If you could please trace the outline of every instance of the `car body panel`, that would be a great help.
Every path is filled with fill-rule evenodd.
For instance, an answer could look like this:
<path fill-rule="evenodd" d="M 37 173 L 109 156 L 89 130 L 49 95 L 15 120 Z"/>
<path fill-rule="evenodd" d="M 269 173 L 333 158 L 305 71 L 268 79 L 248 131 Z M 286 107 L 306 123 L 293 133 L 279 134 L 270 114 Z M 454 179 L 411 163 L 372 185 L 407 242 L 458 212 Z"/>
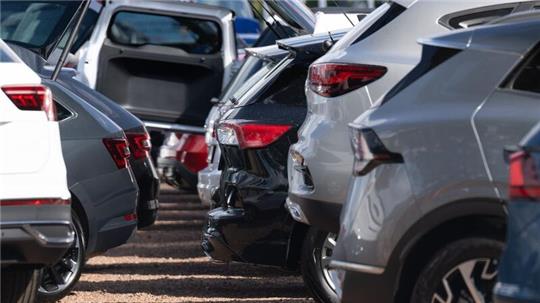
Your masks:
<path fill-rule="evenodd" d="M 366 17 L 325 55 L 314 63 L 339 63 L 362 64 L 383 66 L 388 69 L 385 75 L 368 85 L 335 98 L 323 98 L 307 88 L 308 112 L 306 120 L 299 132 L 299 142 L 292 146 L 291 150 L 302 155 L 311 175 L 313 186 L 306 186 L 303 182 L 300 174 L 289 164 L 290 188 L 290 200 L 310 200 L 334 204 L 337 209 L 346 201 L 353 158 L 348 137 L 348 124 L 378 101 L 392 87 L 409 72 L 420 61 L 421 47 L 417 42 L 418 37 L 427 36 L 449 32 L 448 28 L 439 23 L 440 18 L 452 13 L 477 7 L 498 4 L 506 1 L 419 1 L 395 2 L 403 4 L 407 7 L 391 21 L 369 36 L 370 26 L 376 27 L 377 21 L 396 8 L 396 4 L 385 4 Z M 320 221 L 315 218 L 306 218 L 306 221 Z M 336 226 L 337 222 L 334 217 L 329 219 L 335 222 L 332 226 Z M 320 216 L 324 216 L 325 212 L 318 212 Z M 397 49 L 394 45 L 401 45 Z M 310 211 L 315 214 L 315 209 Z M 289 162 L 293 161 L 289 156 Z"/>

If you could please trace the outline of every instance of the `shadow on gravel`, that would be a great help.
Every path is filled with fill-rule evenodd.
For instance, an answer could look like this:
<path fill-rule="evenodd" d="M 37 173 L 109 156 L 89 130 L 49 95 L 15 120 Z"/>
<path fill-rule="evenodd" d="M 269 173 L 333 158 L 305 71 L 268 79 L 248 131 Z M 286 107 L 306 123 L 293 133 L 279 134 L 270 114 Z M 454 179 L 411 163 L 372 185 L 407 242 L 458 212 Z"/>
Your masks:
<path fill-rule="evenodd" d="M 93 302 L 106 302 L 110 296 L 131 294 L 136 296 L 138 302 L 160 302 L 160 298 L 173 298 L 175 302 L 263 302 L 267 303 L 278 302 L 311 302 L 301 279 L 297 274 L 276 268 L 237 263 L 227 264 L 213 262 L 205 257 L 200 248 L 200 239 L 207 209 L 201 205 L 196 195 L 189 193 L 180 193 L 168 189 L 161 192 L 159 220 L 154 226 L 138 232 L 129 243 L 108 252 L 105 256 L 89 262 L 73 294 L 66 298 L 68 302 L 79 302 L 78 293 L 84 298 L 91 297 Z"/>

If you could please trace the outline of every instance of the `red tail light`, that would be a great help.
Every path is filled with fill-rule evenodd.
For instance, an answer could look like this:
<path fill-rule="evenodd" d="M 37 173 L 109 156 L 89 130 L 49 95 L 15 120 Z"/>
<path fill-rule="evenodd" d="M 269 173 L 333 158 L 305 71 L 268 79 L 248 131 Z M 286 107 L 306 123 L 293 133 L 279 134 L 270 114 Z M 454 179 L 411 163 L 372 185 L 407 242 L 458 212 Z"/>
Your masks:
<path fill-rule="evenodd" d="M 353 174 L 358 176 L 362 176 L 367 174 L 377 166 L 386 163 L 402 163 L 403 159 L 400 154 L 389 152 L 380 140 L 376 133 L 372 129 L 366 128 L 362 129 L 352 127 L 351 130 L 351 142 L 354 155 Z"/>
<path fill-rule="evenodd" d="M 48 198 L 44 199 L 20 199 L 4 200 L 0 200 L 0 206 L 30 206 L 51 205 L 69 205 L 71 204 L 71 200 L 67 199 L 63 199 Z"/>
<path fill-rule="evenodd" d="M 18 108 L 22 110 L 44 111 L 49 121 L 56 121 L 56 111 L 51 92 L 46 86 L 40 85 L 10 85 L 8 86 L 3 86 L 2 89 L 7 96 L 14 104 Z"/>
<path fill-rule="evenodd" d="M 183 134 L 180 139 L 181 143 L 178 147 L 176 156 L 178 161 L 182 163 L 191 173 L 196 173 L 208 166 L 207 160 L 208 156 L 208 147 L 206 144 L 204 135 L 188 134 Z"/>
<path fill-rule="evenodd" d="M 289 125 L 259 124 L 253 124 L 247 123 L 243 124 L 239 123 L 223 123 L 218 126 L 217 131 L 218 141 L 225 145 L 238 145 L 241 149 L 252 148 L 261 148 L 272 144 L 288 131 L 292 127 Z"/>
<path fill-rule="evenodd" d="M 335 97 L 349 92 L 364 86 L 380 78 L 386 73 L 387 69 L 381 66 L 348 64 L 326 63 L 312 65 L 309 70 L 309 74 L 308 83 L 311 90 L 320 95 L 326 97 Z"/>
<path fill-rule="evenodd" d="M 540 181 L 537 168 L 536 167 L 536 161 L 534 156 L 524 151 L 520 151 L 510 155 L 509 191 L 510 199 L 523 199 L 540 200 Z"/>
<path fill-rule="evenodd" d="M 103 141 L 113 160 L 118 168 L 120 169 L 128 167 L 128 159 L 130 156 L 130 151 L 128 147 L 128 143 L 126 139 L 110 138 L 104 138 Z"/>
<path fill-rule="evenodd" d="M 142 159 L 148 157 L 151 149 L 151 144 L 149 135 L 145 132 L 146 133 L 126 133 L 126 136 L 129 143 L 129 148 L 134 159 Z"/>

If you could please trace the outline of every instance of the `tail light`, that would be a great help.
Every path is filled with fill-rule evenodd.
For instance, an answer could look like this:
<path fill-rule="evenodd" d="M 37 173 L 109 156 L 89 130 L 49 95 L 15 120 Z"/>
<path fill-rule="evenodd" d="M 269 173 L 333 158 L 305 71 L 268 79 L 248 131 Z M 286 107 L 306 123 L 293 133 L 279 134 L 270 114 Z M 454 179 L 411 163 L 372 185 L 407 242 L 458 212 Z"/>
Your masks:
<path fill-rule="evenodd" d="M 2 89 L 7 96 L 14 104 L 17 108 L 21 110 L 44 111 L 49 121 L 56 121 L 56 111 L 52 96 L 50 89 L 42 85 L 11 85 L 7 86 L 3 86 Z"/>
<path fill-rule="evenodd" d="M 540 182 L 537 167 L 536 168 L 537 161 L 534 156 L 524 151 L 520 151 L 510 155 L 509 191 L 510 199 L 523 199 L 540 200 Z"/>
<path fill-rule="evenodd" d="M 389 163 L 402 163 L 403 159 L 400 154 L 389 152 L 372 129 L 366 128 L 361 129 L 355 128 L 351 128 L 351 142 L 355 160 L 354 158 L 353 174 L 359 176 L 365 175 L 379 165 Z"/>
<path fill-rule="evenodd" d="M 0 200 L 0 206 L 30 206 L 51 205 L 70 205 L 72 200 L 68 199 L 46 198 L 42 199 L 16 199 L 4 200 Z"/>
<path fill-rule="evenodd" d="M 126 135 L 129 145 L 130 152 L 134 159 L 142 159 L 148 157 L 151 149 L 151 142 L 148 133 L 144 132 L 145 133 L 126 133 Z"/>
<path fill-rule="evenodd" d="M 329 63 L 313 64 L 309 70 L 309 74 L 308 83 L 311 90 L 320 95 L 326 97 L 334 97 L 339 96 L 362 87 L 382 77 L 387 71 L 386 67 L 370 65 L 344 64 Z"/>
<path fill-rule="evenodd" d="M 204 135 L 188 134 L 183 134 L 180 140 L 181 144 L 177 147 L 176 156 L 177 160 L 185 166 L 191 173 L 196 173 L 208 166 L 207 160 L 208 156 L 208 147 L 206 144 Z"/>
<path fill-rule="evenodd" d="M 103 142 L 110 154 L 117 167 L 120 169 L 128 167 L 128 159 L 130 156 L 130 151 L 128 147 L 128 143 L 126 139 L 110 138 L 104 138 Z"/>
<path fill-rule="evenodd" d="M 277 140 L 288 131 L 292 127 L 289 125 L 263 124 L 239 123 L 233 123 L 222 123 L 217 126 L 217 134 L 218 140 L 221 144 L 228 145 L 236 145 L 243 149 L 252 148 L 261 148 L 271 144 Z"/>

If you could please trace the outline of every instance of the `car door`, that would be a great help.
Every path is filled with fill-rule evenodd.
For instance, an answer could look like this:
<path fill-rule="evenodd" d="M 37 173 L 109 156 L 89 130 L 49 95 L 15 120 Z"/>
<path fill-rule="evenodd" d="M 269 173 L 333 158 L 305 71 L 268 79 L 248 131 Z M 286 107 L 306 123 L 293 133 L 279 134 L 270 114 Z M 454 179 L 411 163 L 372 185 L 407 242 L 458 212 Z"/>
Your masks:
<path fill-rule="evenodd" d="M 502 86 L 494 91 L 483 104 L 473 119 L 486 164 L 494 183 L 503 199 L 507 197 L 507 190 L 508 168 L 505 149 L 511 149 L 540 121 L 540 81 L 540 49 L 536 48 L 520 63 L 516 70 L 509 73 L 509 78 L 504 81 Z"/>
<path fill-rule="evenodd" d="M 234 31 L 232 27 L 232 13 L 227 10 L 185 3 L 136 2 L 117 6 L 109 13 L 106 31 L 99 53 L 95 88 L 146 122 L 157 122 L 161 123 L 194 126 L 202 126 L 212 105 L 210 99 L 219 96 L 224 78 L 224 55 L 234 42 Z"/>

